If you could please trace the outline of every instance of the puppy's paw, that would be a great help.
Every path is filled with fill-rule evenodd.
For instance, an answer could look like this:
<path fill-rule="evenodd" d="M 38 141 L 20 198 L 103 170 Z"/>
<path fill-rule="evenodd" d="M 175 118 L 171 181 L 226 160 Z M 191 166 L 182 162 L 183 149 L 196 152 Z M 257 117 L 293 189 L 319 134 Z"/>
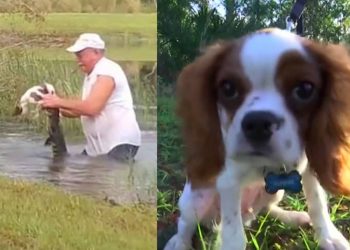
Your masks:
<path fill-rule="evenodd" d="M 308 213 L 304 211 L 290 211 L 290 223 L 295 226 L 302 226 L 309 225 L 311 224 L 311 220 L 310 217 Z"/>
<path fill-rule="evenodd" d="M 350 245 L 348 240 L 334 227 L 326 233 L 323 234 L 323 238 L 322 236 L 319 241 L 320 249 L 325 250 L 350 250 Z"/>
<path fill-rule="evenodd" d="M 223 241 L 220 249 L 223 250 L 245 250 L 246 248 L 246 244 L 245 240 L 243 241 L 238 242 L 234 240 L 229 240 L 231 241 L 227 241 L 225 242 Z"/>
<path fill-rule="evenodd" d="M 349 250 L 350 248 L 349 243 L 345 241 L 337 239 L 325 239 L 320 242 L 320 249 L 325 250 Z"/>
<path fill-rule="evenodd" d="M 191 249 L 191 247 L 189 243 L 185 243 L 181 237 L 176 234 L 168 241 L 164 248 L 164 250 L 187 250 Z"/>
<path fill-rule="evenodd" d="M 303 211 L 287 211 L 282 209 L 278 207 L 273 207 L 271 211 L 271 214 L 278 219 L 285 223 L 295 227 L 307 225 L 309 225 L 311 224 L 311 220 L 309 215 L 307 212 Z"/>

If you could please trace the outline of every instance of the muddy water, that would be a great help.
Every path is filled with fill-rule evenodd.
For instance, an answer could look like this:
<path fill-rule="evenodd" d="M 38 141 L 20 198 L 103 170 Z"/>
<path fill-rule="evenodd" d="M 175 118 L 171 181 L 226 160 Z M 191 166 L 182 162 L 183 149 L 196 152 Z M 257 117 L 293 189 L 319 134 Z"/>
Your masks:
<path fill-rule="evenodd" d="M 102 157 L 95 158 L 84 156 L 80 154 L 83 148 L 83 142 L 71 144 L 67 145 L 70 155 L 62 162 L 53 162 L 51 155 L 51 147 L 44 147 L 45 136 L 28 131 L 28 127 L 17 124 L 0 122 L 0 174 L 12 177 L 44 182 L 48 182 L 58 186 L 67 191 L 90 196 L 100 199 L 107 199 L 113 203 L 122 204 L 143 202 L 144 203 L 155 203 L 156 199 L 156 149 L 157 141 L 156 132 L 146 131 L 142 133 L 142 144 L 136 157 L 135 163 L 131 164 L 124 164 Z"/>

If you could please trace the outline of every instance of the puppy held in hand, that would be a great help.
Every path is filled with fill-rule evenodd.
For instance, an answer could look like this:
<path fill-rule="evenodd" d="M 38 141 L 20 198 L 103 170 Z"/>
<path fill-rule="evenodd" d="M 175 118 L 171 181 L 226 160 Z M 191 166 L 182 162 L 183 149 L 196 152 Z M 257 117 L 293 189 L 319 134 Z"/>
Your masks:
<path fill-rule="evenodd" d="M 37 105 L 37 110 L 38 112 L 39 104 L 40 100 L 41 100 L 43 95 L 46 94 L 55 94 L 55 89 L 52 84 L 47 83 L 45 83 L 41 85 L 37 85 L 30 88 L 21 96 L 19 103 L 16 107 L 14 113 L 14 115 L 27 115 L 29 110 L 28 107 L 29 104 L 33 104 Z"/>
<path fill-rule="evenodd" d="M 57 108 L 46 108 L 43 110 L 47 111 L 48 119 L 48 133 L 49 135 L 45 142 L 45 146 L 52 146 L 53 160 L 61 160 L 68 155 L 67 149 L 62 129 L 60 125 L 60 110 Z M 28 105 L 33 104 L 37 106 L 37 111 L 35 116 L 38 116 L 39 112 L 40 102 L 44 94 L 54 94 L 56 93 L 55 89 L 52 84 L 47 83 L 42 84 L 34 86 L 30 88 L 22 95 L 20 99 L 19 104 L 16 108 L 15 115 L 24 115 L 28 114 Z"/>

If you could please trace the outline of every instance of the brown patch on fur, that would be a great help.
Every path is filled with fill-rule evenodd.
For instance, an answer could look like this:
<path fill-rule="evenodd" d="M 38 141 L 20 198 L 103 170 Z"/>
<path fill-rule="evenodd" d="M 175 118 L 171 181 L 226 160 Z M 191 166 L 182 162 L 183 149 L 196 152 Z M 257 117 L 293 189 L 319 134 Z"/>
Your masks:
<path fill-rule="evenodd" d="M 349 145 L 350 125 L 350 100 L 349 96 L 350 90 L 350 60 L 347 49 L 339 45 L 322 45 L 309 41 L 305 41 L 305 46 L 308 52 L 316 62 L 322 76 L 322 89 L 319 103 L 316 110 L 312 113 L 305 139 L 306 145 L 306 152 L 310 166 L 315 172 L 322 186 L 334 194 L 339 194 L 350 195 L 350 149 Z"/>
<path fill-rule="evenodd" d="M 39 101 L 43 98 L 42 97 L 34 92 L 33 91 L 30 95 L 30 97 L 32 97 L 35 101 Z M 39 90 L 41 93 L 40 89 Z"/>
<path fill-rule="evenodd" d="M 222 169 L 224 164 L 225 151 L 223 143 L 219 119 L 217 110 L 218 98 L 218 90 L 221 80 L 236 80 L 243 72 L 240 67 L 238 55 L 241 43 L 237 42 L 227 42 L 225 43 L 217 44 L 209 48 L 205 53 L 183 69 L 178 79 L 177 88 L 178 103 L 177 112 L 183 122 L 183 133 L 186 150 L 185 161 L 187 174 L 193 188 L 211 185 L 215 182 L 216 178 Z M 228 102 L 220 98 L 220 102 L 225 108 L 232 120 L 237 104 L 239 103 Z"/>
<path fill-rule="evenodd" d="M 284 54 L 280 59 L 277 66 L 276 82 L 278 90 L 282 93 L 285 98 L 287 107 L 294 115 L 298 122 L 299 134 L 304 140 L 305 138 L 308 127 L 309 129 L 310 118 L 318 105 L 319 105 L 319 98 L 322 87 L 321 72 L 317 66 L 310 58 L 308 59 L 298 51 L 292 51 Z M 314 84 L 315 90 L 314 96 L 309 102 L 302 102 L 293 98 L 293 89 L 303 82 L 309 82 Z"/>
<path fill-rule="evenodd" d="M 222 66 L 217 70 L 217 76 L 215 81 L 218 94 L 218 100 L 220 104 L 224 107 L 227 112 L 227 114 L 232 120 L 236 111 L 242 104 L 247 94 L 251 89 L 251 85 L 247 77 L 244 73 L 242 66 L 239 59 L 240 48 L 240 44 L 236 44 L 236 46 L 222 62 Z M 226 81 L 232 82 L 238 94 L 237 98 L 231 99 L 226 99 L 221 90 L 221 85 Z"/>
<path fill-rule="evenodd" d="M 41 88 L 39 88 L 39 92 L 43 93 L 44 94 L 48 94 L 49 92 L 45 84 L 40 85 Z"/>

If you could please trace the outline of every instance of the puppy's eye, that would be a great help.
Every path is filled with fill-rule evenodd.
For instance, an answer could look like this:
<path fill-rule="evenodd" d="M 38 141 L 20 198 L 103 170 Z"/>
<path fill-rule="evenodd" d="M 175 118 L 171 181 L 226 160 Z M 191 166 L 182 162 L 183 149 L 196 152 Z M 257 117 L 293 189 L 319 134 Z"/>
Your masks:
<path fill-rule="evenodd" d="M 306 102 L 310 100 L 314 97 L 315 93 L 315 87 L 313 83 L 308 81 L 302 81 L 292 90 L 292 94 L 293 98 L 297 100 L 302 102 Z"/>
<path fill-rule="evenodd" d="M 238 97 L 239 93 L 233 81 L 231 80 L 223 80 L 220 85 L 220 90 L 223 96 L 228 99 L 236 99 L 234 98 Z"/>

